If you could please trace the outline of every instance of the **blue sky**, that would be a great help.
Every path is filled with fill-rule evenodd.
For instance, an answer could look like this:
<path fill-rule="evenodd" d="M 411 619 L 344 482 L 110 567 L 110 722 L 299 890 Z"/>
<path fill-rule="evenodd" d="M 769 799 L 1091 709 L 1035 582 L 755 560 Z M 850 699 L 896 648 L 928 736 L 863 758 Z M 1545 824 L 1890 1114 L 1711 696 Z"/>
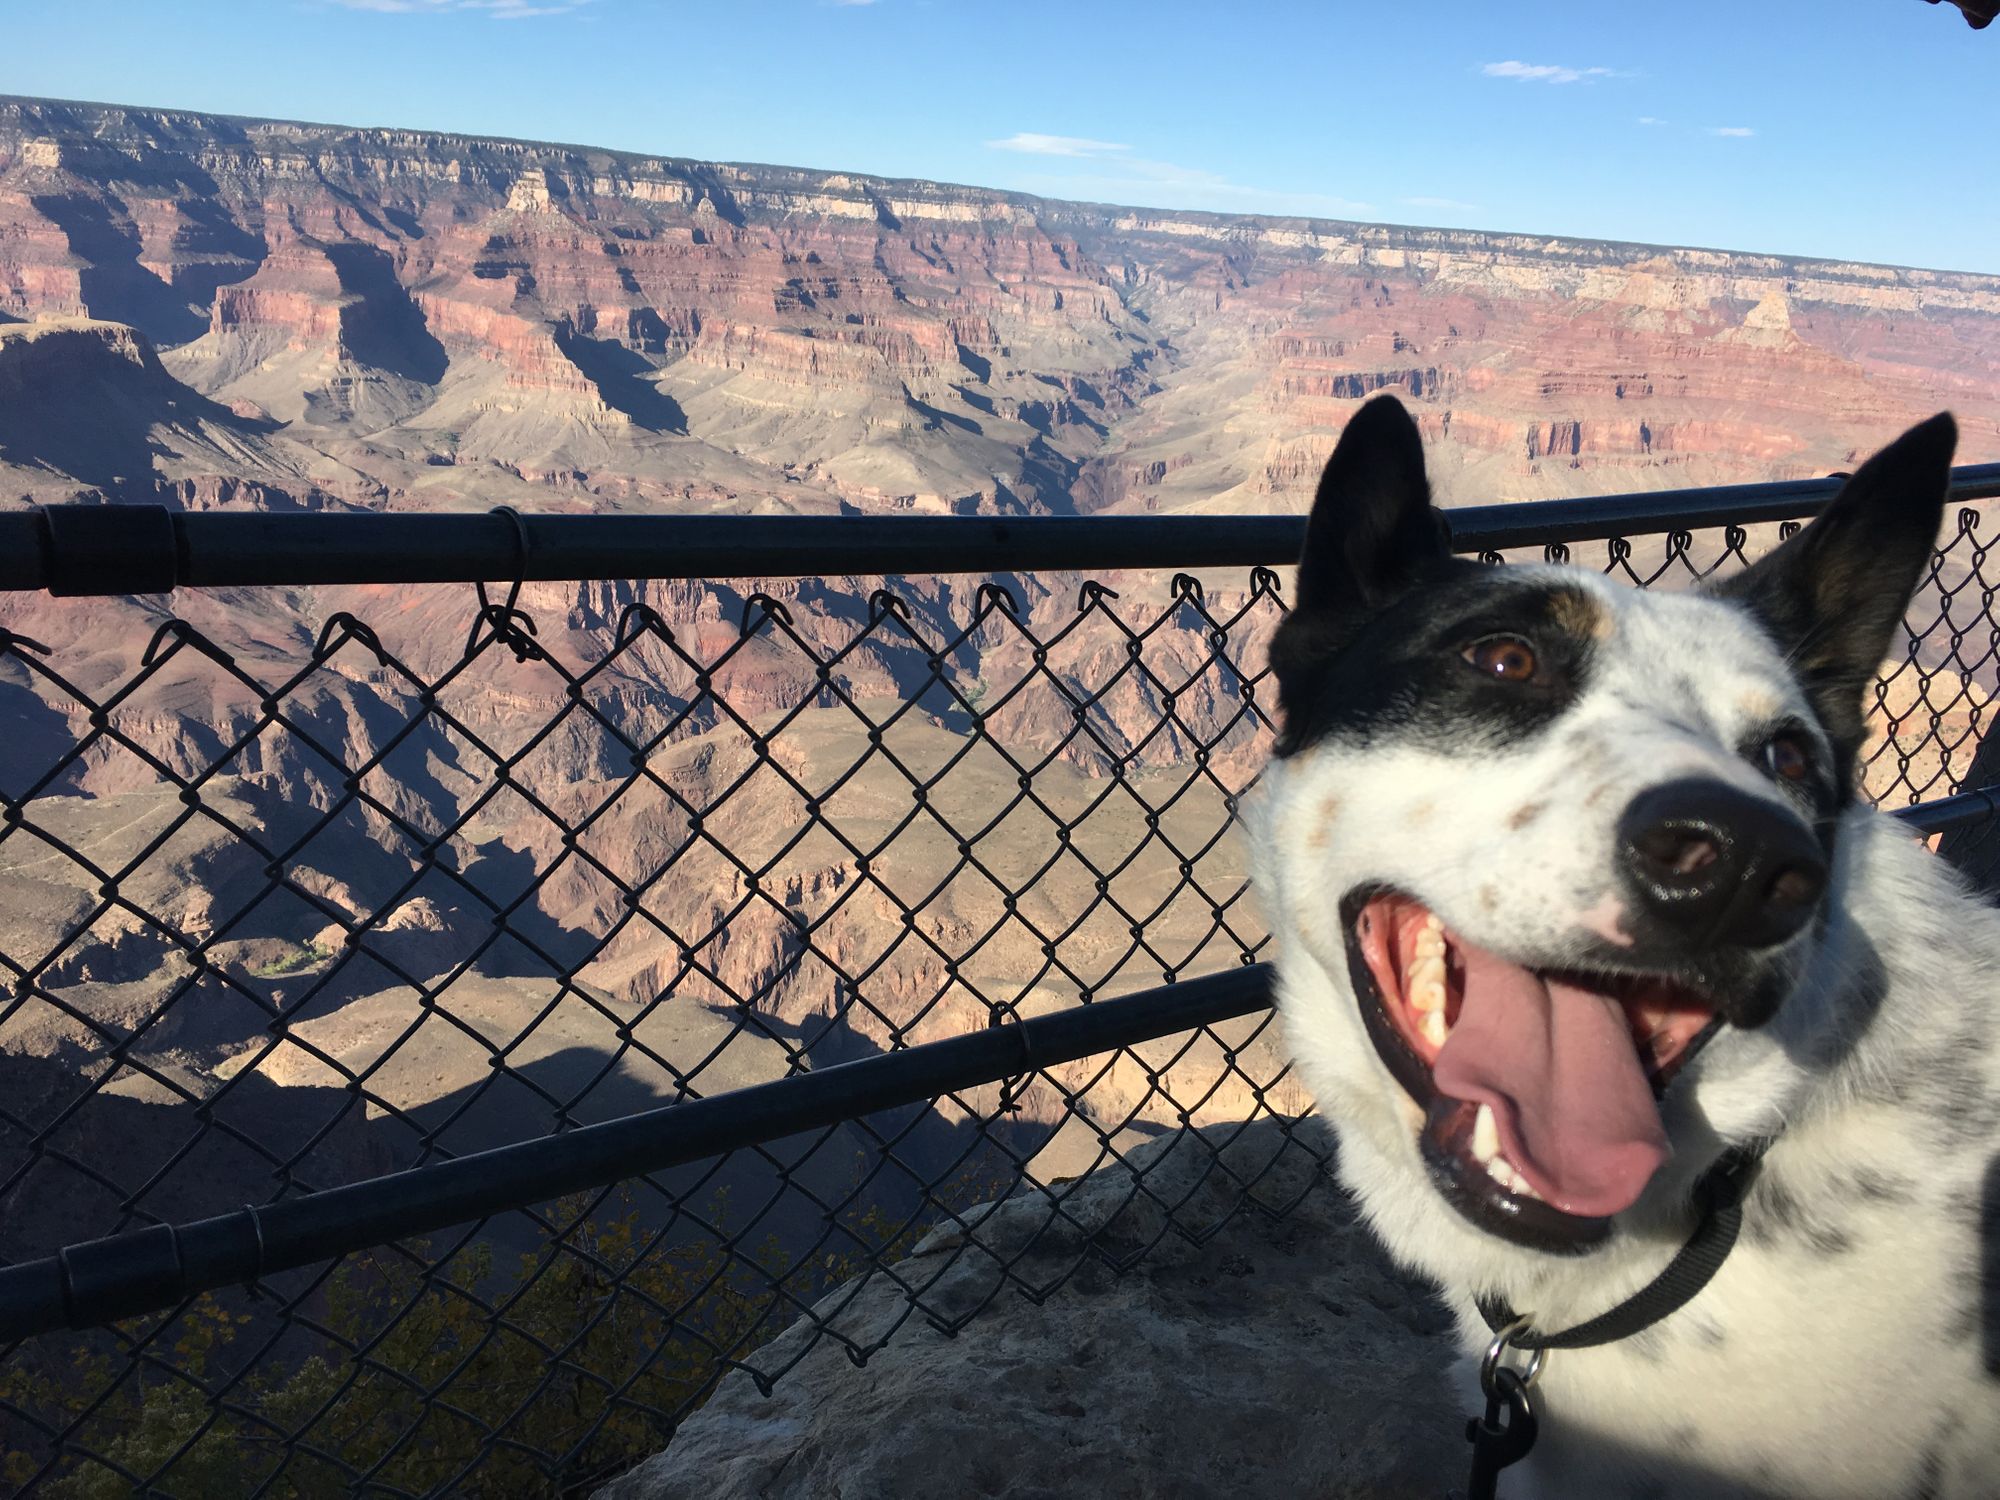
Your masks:
<path fill-rule="evenodd" d="M 1101 201 L 1580 235 L 2000 272 L 2000 160 L 1989 118 L 2000 87 L 2000 26 L 1975 34 L 1953 8 L 1903 0 L 1741 0 L 1660 5 L 1631 0 L 1383 0 L 1261 4 L 907 0 L 0 0 L 0 92 L 561 140 L 666 154 L 914 176 Z"/>

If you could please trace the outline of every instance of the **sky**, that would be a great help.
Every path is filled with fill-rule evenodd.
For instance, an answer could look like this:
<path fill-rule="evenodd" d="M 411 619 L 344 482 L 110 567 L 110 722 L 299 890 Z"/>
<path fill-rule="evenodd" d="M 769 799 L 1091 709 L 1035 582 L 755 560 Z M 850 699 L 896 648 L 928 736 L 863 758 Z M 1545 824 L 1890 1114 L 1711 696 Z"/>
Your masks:
<path fill-rule="evenodd" d="M 0 0 L 0 92 L 361 125 L 394 125 L 953 182 L 1098 202 L 1517 231 L 2000 272 L 2000 158 L 1989 117 L 2000 88 L 2000 26 L 1974 33 L 1953 7 L 1912 0 L 1696 0 L 1673 6 L 1635 0 L 1101 1 L 835 0 Z"/>

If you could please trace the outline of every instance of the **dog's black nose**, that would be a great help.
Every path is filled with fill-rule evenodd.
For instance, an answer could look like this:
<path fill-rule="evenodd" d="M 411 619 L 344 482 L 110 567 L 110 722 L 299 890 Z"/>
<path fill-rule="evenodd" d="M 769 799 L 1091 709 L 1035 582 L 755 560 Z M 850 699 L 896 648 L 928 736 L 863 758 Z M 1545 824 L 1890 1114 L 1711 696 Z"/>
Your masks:
<path fill-rule="evenodd" d="M 1769 947 L 1794 936 L 1810 918 L 1829 877 L 1824 852 L 1805 822 L 1781 806 L 1711 779 L 1685 779 L 1650 788 L 1632 801 L 1620 821 L 1618 834 L 1628 885 L 1640 908 L 1683 940 L 1701 947 Z"/>

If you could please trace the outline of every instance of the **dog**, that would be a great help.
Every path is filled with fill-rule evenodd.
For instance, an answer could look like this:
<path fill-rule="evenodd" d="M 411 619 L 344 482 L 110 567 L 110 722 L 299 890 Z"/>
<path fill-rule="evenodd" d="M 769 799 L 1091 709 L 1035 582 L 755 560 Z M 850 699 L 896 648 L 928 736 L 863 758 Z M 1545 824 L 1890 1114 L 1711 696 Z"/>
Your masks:
<path fill-rule="evenodd" d="M 1495 1306 L 1520 1312 L 1529 1333 L 1571 1330 L 1639 1294 L 1705 1226 L 1724 1167 L 1744 1182 L 1736 1242 L 1700 1290 L 1612 1343 L 1550 1352 L 1531 1392 L 1541 1435 L 1500 1493 L 1544 1497 L 1836 1497 L 1949 1500 L 2000 1494 L 2000 1012 L 2000 917 L 1901 824 L 1858 798 L 1865 696 L 1934 550 L 1957 432 L 1948 413 L 1916 426 L 1857 470 L 1819 517 L 1743 571 L 1687 592 L 1641 592 L 1579 567 L 1486 565 L 1451 556 L 1413 420 L 1388 396 L 1356 412 L 1325 469 L 1309 518 L 1294 600 L 1269 649 L 1282 722 L 1250 822 L 1253 872 L 1273 935 L 1279 1009 L 1297 1068 L 1338 1138 L 1338 1174 L 1393 1257 L 1443 1289 L 1470 1355 L 1489 1348 Z M 1440 1411 L 1440 1442 L 1457 1442 L 1463 1413 Z"/>

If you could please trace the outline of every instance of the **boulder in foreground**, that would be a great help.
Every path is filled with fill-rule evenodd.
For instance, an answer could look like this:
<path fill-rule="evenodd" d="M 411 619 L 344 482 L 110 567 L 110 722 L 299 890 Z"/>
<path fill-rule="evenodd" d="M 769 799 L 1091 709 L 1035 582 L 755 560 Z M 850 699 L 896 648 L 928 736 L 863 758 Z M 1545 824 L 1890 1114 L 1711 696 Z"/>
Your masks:
<path fill-rule="evenodd" d="M 1455 1351 L 1446 1314 L 1426 1286 L 1390 1266 L 1321 1161 L 1330 1144 L 1319 1123 L 1269 1120 L 1181 1133 L 1067 1185 L 1014 1197 L 929 1236 L 895 1273 L 946 1321 L 972 1316 L 955 1338 L 936 1330 L 889 1275 L 835 1291 L 813 1313 L 863 1348 L 905 1318 L 888 1343 L 857 1369 L 836 1337 L 812 1343 L 806 1319 L 752 1357 L 758 1369 L 784 1373 L 768 1399 L 739 1371 L 681 1428 L 669 1449 L 598 1492 L 599 1500 L 814 1500 L 833 1496 L 1186 1497 L 1432 1500 L 1464 1479 L 1462 1402 L 1446 1381 Z M 1018 1292 L 1062 1283 L 1038 1305 Z M 1112 1265 L 1153 1245 L 1125 1270 Z"/>

